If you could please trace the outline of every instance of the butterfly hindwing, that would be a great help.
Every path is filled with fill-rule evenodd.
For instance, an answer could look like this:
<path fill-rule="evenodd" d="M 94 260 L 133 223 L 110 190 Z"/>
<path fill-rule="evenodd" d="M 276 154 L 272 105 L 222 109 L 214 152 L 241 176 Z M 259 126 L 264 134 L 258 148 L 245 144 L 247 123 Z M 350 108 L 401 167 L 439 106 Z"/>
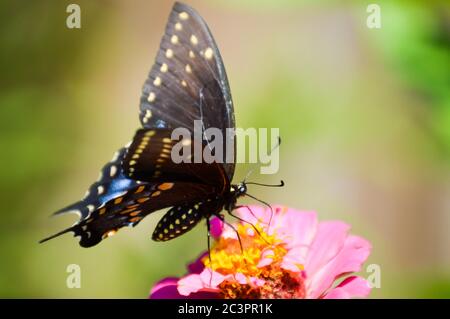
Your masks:
<path fill-rule="evenodd" d="M 218 213 L 221 209 L 214 197 L 210 198 L 205 197 L 200 200 L 192 202 L 188 204 L 174 206 L 161 218 L 156 227 L 152 236 L 152 239 L 156 241 L 167 241 L 173 239 L 182 235 L 194 228 L 198 223 L 200 221 L 204 218 L 208 219 L 212 215 Z"/>
<path fill-rule="evenodd" d="M 222 164 L 230 181 L 234 175 L 234 160 L 235 142 L 234 133 L 226 129 L 234 129 L 235 125 L 233 106 L 230 91 L 226 74 L 218 48 L 205 22 L 195 10 L 183 4 L 176 3 L 171 11 L 155 62 L 144 85 L 140 105 L 140 119 L 144 128 L 173 128 L 182 127 L 193 131 L 195 119 L 201 121 L 204 128 L 216 128 L 222 131 L 223 145 L 232 145 L 233 154 L 228 155 L 234 159 Z"/>
<path fill-rule="evenodd" d="M 204 217 L 201 213 L 199 209 L 199 204 L 193 205 L 175 206 L 168 211 L 161 219 L 157 225 L 152 235 L 152 239 L 156 241 L 167 241 L 173 239 L 182 235 L 190 230 L 195 227 L 200 220 Z"/>
<path fill-rule="evenodd" d="M 71 231 L 77 236 L 81 237 L 80 244 L 83 247 L 90 247 L 95 245 L 103 239 L 112 235 L 124 226 L 135 226 L 145 217 L 149 214 L 157 210 L 175 205 L 185 205 L 190 202 L 197 201 L 212 195 L 213 191 L 211 187 L 206 185 L 180 182 L 181 183 L 164 183 L 142 184 L 130 189 L 124 194 L 109 201 L 97 209 L 91 212 L 85 219 L 81 220 L 73 226 L 63 231 L 41 241 L 42 242 Z"/>
<path fill-rule="evenodd" d="M 121 167 L 121 163 L 126 152 L 126 148 L 122 148 L 116 152 L 112 160 L 102 168 L 99 179 L 90 186 L 83 199 L 56 212 L 55 215 L 63 214 L 71 212 L 77 213 L 80 217 L 82 219 L 86 218 L 93 211 L 111 199 L 120 195 L 137 186 L 138 182 L 127 177 L 124 173 Z"/>

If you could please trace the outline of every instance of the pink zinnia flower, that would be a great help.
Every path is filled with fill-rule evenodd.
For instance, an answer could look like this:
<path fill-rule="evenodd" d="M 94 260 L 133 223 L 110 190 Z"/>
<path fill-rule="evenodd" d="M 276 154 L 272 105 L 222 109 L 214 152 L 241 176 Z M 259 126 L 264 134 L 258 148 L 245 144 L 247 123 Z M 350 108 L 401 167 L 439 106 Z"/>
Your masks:
<path fill-rule="evenodd" d="M 150 298 L 306 298 L 347 298 L 368 296 L 371 289 L 367 281 L 361 277 L 350 274 L 361 270 L 361 266 L 370 254 L 371 246 L 368 241 L 360 237 L 349 234 L 350 226 L 340 221 L 332 221 L 318 222 L 315 212 L 302 212 L 284 207 L 274 207 L 270 228 L 268 224 L 271 217 L 271 210 L 251 205 L 251 211 L 245 208 L 238 209 L 237 213 L 242 219 L 254 225 L 258 232 L 250 224 L 242 222 L 235 225 L 243 246 L 242 252 L 235 230 L 228 226 L 221 225 L 218 219 L 213 220 L 213 234 L 218 237 L 211 251 L 211 263 L 207 253 L 203 253 L 196 261 L 188 266 L 188 274 L 181 278 L 166 278 L 155 285 L 151 292 Z M 223 228 L 223 233 L 218 230 Z M 344 280 L 337 284 L 340 279 Z"/>

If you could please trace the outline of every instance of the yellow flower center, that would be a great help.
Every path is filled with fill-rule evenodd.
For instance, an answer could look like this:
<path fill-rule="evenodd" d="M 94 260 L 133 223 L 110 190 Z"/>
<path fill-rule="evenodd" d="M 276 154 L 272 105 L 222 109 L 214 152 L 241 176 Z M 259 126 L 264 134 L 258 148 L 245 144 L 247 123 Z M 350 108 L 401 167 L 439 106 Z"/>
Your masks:
<path fill-rule="evenodd" d="M 247 283 L 243 284 L 235 280 L 226 280 L 219 285 L 220 292 L 223 297 L 232 299 L 239 298 L 300 298 L 304 297 L 304 289 L 303 282 L 298 273 L 293 273 L 281 268 L 280 265 L 287 252 L 285 247 L 285 243 L 278 239 L 275 234 L 271 235 L 267 234 L 258 222 L 254 226 L 258 231 L 257 233 L 252 225 L 244 224 L 238 224 L 237 231 L 241 241 L 242 249 L 238 239 L 220 237 L 213 247 L 210 252 L 210 258 L 208 255 L 202 260 L 205 266 L 215 271 L 224 275 L 235 275 L 237 272 L 243 274 L 247 279 Z M 270 264 L 265 266 L 257 266 L 265 258 L 271 258 Z M 254 278 L 265 281 L 263 285 L 257 285 L 249 279 Z"/>

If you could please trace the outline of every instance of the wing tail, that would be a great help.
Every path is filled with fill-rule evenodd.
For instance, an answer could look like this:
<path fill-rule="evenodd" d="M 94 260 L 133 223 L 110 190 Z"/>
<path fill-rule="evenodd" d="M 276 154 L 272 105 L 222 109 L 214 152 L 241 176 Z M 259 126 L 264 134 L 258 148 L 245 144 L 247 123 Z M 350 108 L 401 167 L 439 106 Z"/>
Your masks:
<path fill-rule="evenodd" d="M 57 233 L 50 236 L 39 241 L 39 243 L 43 243 L 47 241 L 60 236 L 71 231 L 74 231 L 74 226 L 68 228 Z"/>

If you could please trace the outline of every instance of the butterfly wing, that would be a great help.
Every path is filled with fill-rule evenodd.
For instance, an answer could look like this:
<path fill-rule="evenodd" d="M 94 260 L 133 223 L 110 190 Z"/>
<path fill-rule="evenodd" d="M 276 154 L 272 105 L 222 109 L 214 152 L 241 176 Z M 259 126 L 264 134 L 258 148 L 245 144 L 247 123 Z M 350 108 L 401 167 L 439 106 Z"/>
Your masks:
<path fill-rule="evenodd" d="M 204 198 L 198 201 L 187 204 L 177 205 L 173 207 L 161 218 L 156 227 L 152 236 L 152 239 L 156 241 L 167 241 L 173 239 L 182 235 L 194 228 L 202 218 L 211 216 L 220 211 L 222 207 L 221 203 L 211 198 Z"/>
<path fill-rule="evenodd" d="M 217 46 L 205 22 L 198 13 L 187 5 L 176 3 L 172 9 L 154 64 L 144 85 L 140 105 L 140 119 L 144 128 L 167 128 L 172 129 L 183 126 L 193 132 L 195 119 L 201 121 L 203 128 L 217 128 L 222 132 L 223 140 L 222 145 L 232 145 L 224 153 L 223 169 L 231 182 L 234 173 L 235 153 L 235 141 L 234 132 L 226 129 L 234 129 L 235 125 L 233 105 L 225 69 Z"/>
<path fill-rule="evenodd" d="M 138 181 L 131 179 L 125 175 L 121 167 L 121 163 L 126 152 L 126 148 L 122 148 L 114 155 L 113 159 L 102 168 L 99 179 L 90 186 L 84 198 L 83 199 L 56 212 L 55 215 L 70 213 L 75 213 L 79 215 L 80 219 L 84 219 L 92 212 L 113 198 L 118 197 L 122 195 L 131 189 L 135 188 L 139 183 Z"/>
<path fill-rule="evenodd" d="M 144 217 L 153 211 L 167 207 L 189 207 L 190 203 L 197 202 L 227 189 L 234 173 L 235 142 L 234 131 L 226 130 L 235 128 L 233 106 L 227 78 L 221 57 L 213 38 L 205 22 L 193 9 L 177 2 L 173 8 L 154 64 L 144 85 L 140 105 L 140 117 L 144 130 L 138 132 L 129 150 L 121 149 L 113 161 L 103 168 L 101 179 L 90 187 L 87 195 L 84 199 L 56 213 L 59 214 L 74 210 L 80 212 L 81 218 L 77 224 L 42 241 L 47 240 L 71 231 L 81 238 L 80 245 L 84 247 L 93 246 L 123 226 L 134 226 Z M 202 129 L 217 128 L 222 132 L 223 146 L 232 145 L 224 148 L 226 163 L 191 165 L 178 165 L 168 160 L 161 163 L 161 159 L 167 159 L 167 151 L 163 152 L 168 136 L 168 132 L 178 127 L 186 128 L 193 133 L 196 120 L 200 121 Z M 157 132 L 158 142 L 151 147 L 142 146 L 143 139 L 148 132 Z M 137 154 L 142 154 L 140 160 L 135 159 Z"/>
<path fill-rule="evenodd" d="M 122 164 L 124 171 L 130 178 L 148 182 L 181 181 L 207 184 L 215 187 L 216 192 L 221 193 L 229 188 L 229 182 L 221 164 L 215 162 L 207 163 L 203 161 L 199 163 L 194 163 L 194 155 L 196 146 L 202 151 L 206 144 L 201 145 L 196 139 L 189 138 L 177 140 L 171 140 L 171 129 L 142 129 L 137 131 L 135 136 L 127 151 Z M 178 157 L 179 162 L 174 162 L 174 156 Z"/>
<path fill-rule="evenodd" d="M 167 183 L 141 184 L 127 190 L 127 192 L 110 200 L 89 213 L 90 214 L 71 227 L 40 241 L 44 242 L 68 232 L 73 232 L 75 236 L 81 237 L 80 244 L 83 247 L 90 247 L 95 245 L 104 239 L 114 234 L 121 228 L 125 226 L 135 226 L 145 217 L 149 214 L 157 210 L 175 205 L 186 205 L 191 202 L 199 201 L 203 198 L 210 196 L 213 189 L 209 186 L 201 184 L 180 182 L 176 183 Z"/>

